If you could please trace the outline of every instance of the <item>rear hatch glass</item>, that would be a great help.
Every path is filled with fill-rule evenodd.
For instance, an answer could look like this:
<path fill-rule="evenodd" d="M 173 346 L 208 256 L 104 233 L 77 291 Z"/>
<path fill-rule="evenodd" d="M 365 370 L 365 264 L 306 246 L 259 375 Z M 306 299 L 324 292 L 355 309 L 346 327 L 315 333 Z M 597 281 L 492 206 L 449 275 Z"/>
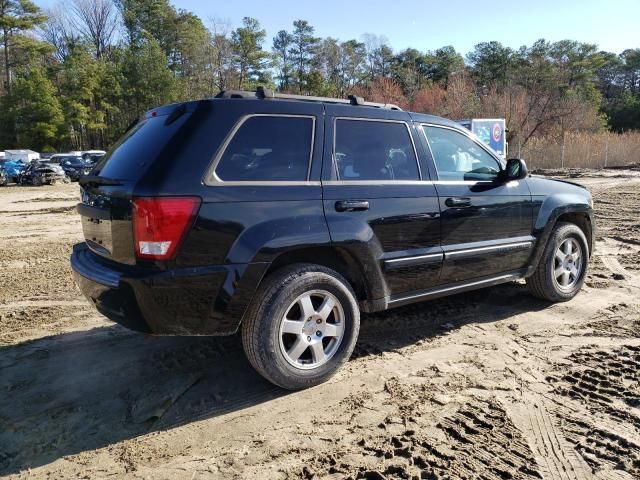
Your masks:
<path fill-rule="evenodd" d="M 140 180 L 151 165 L 157 163 L 167 146 L 186 119 L 187 115 L 174 122 L 171 117 L 178 118 L 170 113 L 177 109 L 173 105 L 172 108 L 163 107 L 157 111 L 148 114 L 127 131 L 110 152 L 105 155 L 88 175 L 80 178 L 82 203 L 78 206 L 86 242 L 95 253 L 122 263 L 133 264 L 135 259 L 131 216 L 132 212 L 131 201 L 136 183 Z"/>
<path fill-rule="evenodd" d="M 93 174 L 105 178 L 127 180 L 134 180 L 139 178 L 149 165 L 150 160 L 154 159 L 164 147 L 171 137 L 169 130 L 165 125 L 166 116 L 142 119 L 136 124 L 122 137 L 111 151 L 99 160 Z"/>

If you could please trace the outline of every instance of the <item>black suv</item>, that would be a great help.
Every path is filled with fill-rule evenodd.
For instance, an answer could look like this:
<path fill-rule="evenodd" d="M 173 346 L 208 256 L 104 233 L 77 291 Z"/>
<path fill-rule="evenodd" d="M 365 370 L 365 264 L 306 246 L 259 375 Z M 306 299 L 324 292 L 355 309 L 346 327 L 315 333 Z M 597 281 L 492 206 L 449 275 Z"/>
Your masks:
<path fill-rule="evenodd" d="M 68 156 L 59 158 L 59 164 L 71 181 L 77 181 L 84 175 L 88 174 L 92 168 L 93 165 L 79 156 Z"/>
<path fill-rule="evenodd" d="M 594 240 L 591 196 L 585 188 L 565 182 L 529 177 L 523 160 L 504 161 L 460 125 L 439 117 L 405 112 L 394 106 L 365 102 L 357 96 L 348 100 L 281 95 L 261 89 L 257 92 L 224 91 L 215 98 L 167 106 L 148 112 L 96 166 L 90 175 L 80 178 L 82 203 L 78 204 L 86 242 L 76 245 L 70 260 L 79 287 L 103 315 L 131 329 L 154 334 L 187 335 L 229 335 L 241 330 L 245 351 L 252 365 L 267 379 L 287 389 L 305 388 L 326 380 L 350 357 L 359 333 L 360 312 L 372 312 L 524 278 L 533 294 L 549 301 L 565 301 L 575 296 L 583 283 Z"/>

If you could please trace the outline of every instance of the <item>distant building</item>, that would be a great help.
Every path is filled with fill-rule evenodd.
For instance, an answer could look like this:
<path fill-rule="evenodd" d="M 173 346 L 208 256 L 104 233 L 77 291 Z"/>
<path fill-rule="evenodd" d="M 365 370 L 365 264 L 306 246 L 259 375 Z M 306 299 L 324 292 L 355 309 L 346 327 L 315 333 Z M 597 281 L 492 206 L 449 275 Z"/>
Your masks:
<path fill-rule="evenodd" d="M 24 163 L 28 163 L 34 160 L 40 160 L 40 154 L 34 151 L 26 149 L 21 149 L 17 150 L 5 150 L 5 160 L 20 160 L 24 162 Z"/>

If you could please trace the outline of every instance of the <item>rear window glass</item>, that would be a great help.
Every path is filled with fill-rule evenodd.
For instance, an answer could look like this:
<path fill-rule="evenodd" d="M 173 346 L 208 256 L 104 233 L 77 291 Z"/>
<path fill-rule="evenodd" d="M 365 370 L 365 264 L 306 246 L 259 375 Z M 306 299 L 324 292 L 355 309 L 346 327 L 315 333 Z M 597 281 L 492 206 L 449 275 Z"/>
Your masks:
<path fill-rule="evenodd" d="M 141 120 L 122 137 L 110 152 L 105 155 L 96 166 L 94 174 L 107 178 L 113 179 L 134 180 L 140 177 L 150 162 L 156 159 L 158 155 L 170 140 L 181 122 L 175 122 L 165 127 L 166 116 L 159 116 Z"/>
<path fill-rule="evenodd" d="M 313 135 L 313 119 L 307 117 L 285 116 L 253 116 L 244 121 L 225 149 L 215 169 L 216 176 L 223 181 L 306 181 L 309 169 Z"/>
<path fill-rule="evenodd" d="M 373 121 L 349 120 L 340 119 L 336 122 L 335 145 L 335 160 L 339 179 L 347 181 L 358 180 L 420 180 L 420 176 L 415 153 L 408 129 L 405 123 Z"/>

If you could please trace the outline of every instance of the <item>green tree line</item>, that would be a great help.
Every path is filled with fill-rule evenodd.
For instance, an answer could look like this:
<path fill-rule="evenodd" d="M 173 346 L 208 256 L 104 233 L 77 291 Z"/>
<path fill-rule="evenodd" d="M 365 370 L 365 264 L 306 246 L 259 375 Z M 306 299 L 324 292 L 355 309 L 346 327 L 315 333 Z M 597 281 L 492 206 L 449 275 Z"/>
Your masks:
<path fill-rule="evenodd" d="M 640 128 L 640 49 L 629 49 L 619 54 L 599 50 L 597 45 L 568 40 L 552 43 L 542 39 L 529 46 L 513 49 L 494 41 L 480 43 L 464 57 L 450 45 L 427 52 L 411 48 L 394 52 L 383 35 L 367 34 L 348 40 L 318 37 L 309 21 L 298 20 L 269 39 L 258 19 L 246 17 L 238 27 L 217 19 L 203 20 L 191 12 L 175 8 L 166 0 L 69 0 L 44 12 L 29 0 L 0 0 L 0 149 L 29 148 L 42 151 L 109 147 L 142 112 L 162 104 L 212 96 L 224 89 L 253 89 L 260 85 L 296 94 L 343 97 L 353 93 L 374 101 L 394 103 L 411 110 L 447 116 L 451 118 L 506 117 L 509 130 L 509 141 L 523 145 L 537 135 L 562 135 L 571 131 L 627 130 Z"/>

